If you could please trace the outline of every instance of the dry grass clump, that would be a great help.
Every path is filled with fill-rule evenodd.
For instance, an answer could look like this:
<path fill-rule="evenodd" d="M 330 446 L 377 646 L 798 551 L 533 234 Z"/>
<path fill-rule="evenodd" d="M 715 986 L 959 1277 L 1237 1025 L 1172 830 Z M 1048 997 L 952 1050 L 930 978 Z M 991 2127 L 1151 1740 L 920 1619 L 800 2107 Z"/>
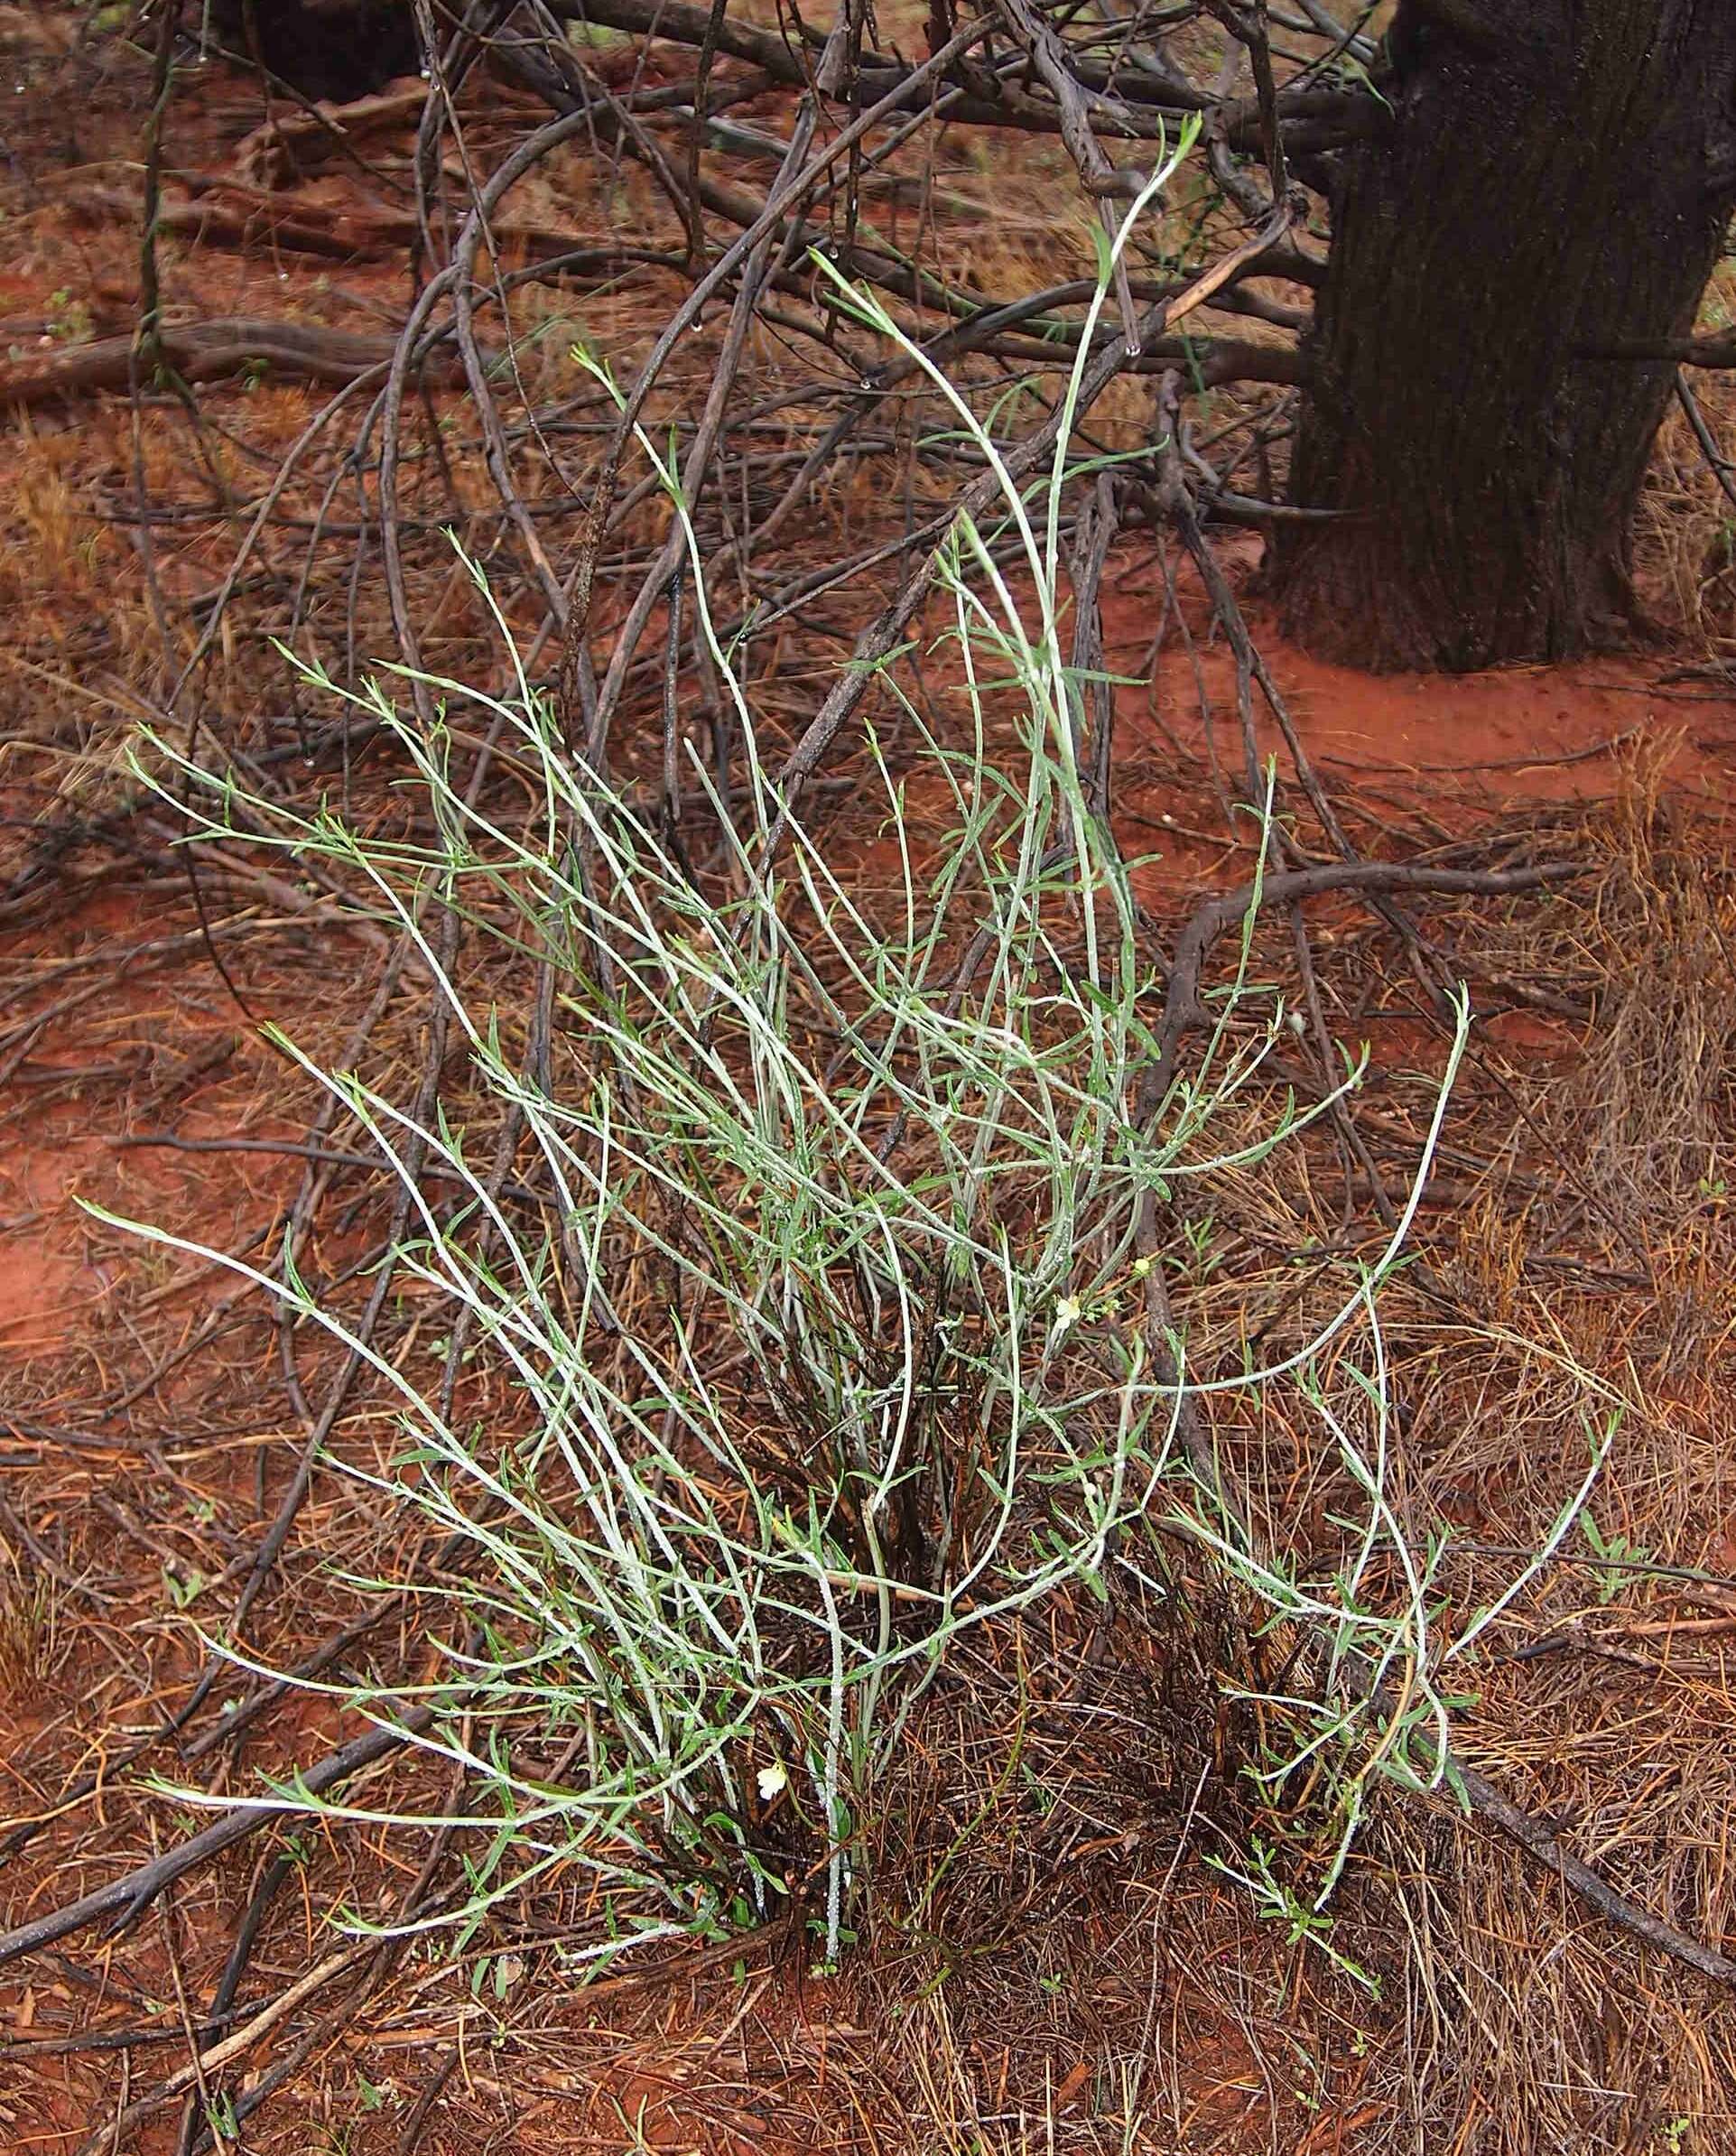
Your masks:
<path fill-rule="evenodd" d="M 1593 1042 L 1561 1111 L 1559 1132 L 1603 1194 L 1638 1223 L 1676 1217 L 1722 1195 L 1727 1166 L 1736 1034 L 1736 973 L 1731 943 L 1736 911 L 1728 869 L 1672 831 L 1667 812 L 1644 792 L 1629 802 L 1612 860 L 1587 925 L 1604 965 Z"/>
<path fill-rule="evenodd" d="M 1725 665 L 1736 658 L 1736 381 L 1725 371 L 1683 369 L 1683 388 L 1672 401 L 1658 437 L 1641 502 L 1636 548 L 1640 588 L 1667 629 L 1685 632 L 1707 655 Z M 1727 331 L 1736 307 L 1736 264 L 1727 260 L 1711 283 L 1702 304 L 1700 329 L 1705 333 Z"/>
<path fill-rule="evenodd" d="M 1735 1124 L 1728 1078 L 1736 1004 L 1730 959 L 1731 870 L 1719 837 L 1664 798 L 1654 770 L 1639 769 L 1617 804 L 1586 821 L 1596 878 L 1484 953 L 1518 977 L 1569 985 L 1587 999 L 1583 1047 L 1471 1096 L 1477 1147 L 1490 1157 L 1490 1193 L 1525 1172 L 1532 1186 L 1444 1222 L 1444 1271 L 1466 1323 L 1419 1306 L 1414 1384 L 1419 1497 L 1465 1529 L 1467 1600 L 1490 1555 L 1532 1546 L 1583 1465 L 1588 1384 L 1615 1436 L 1583 1522 L 1535 1592 L 1511 1610 L 1482 1668 L 1462 1740 L 1471 1757 L 1635 1901 L 1699 1938 L 1727 1939 L 1736 1782 L 1728 1745 L 1707 1738 L 1731 1717 L 1727 1644 L 1736 1627 L 1729 1486 L 1732 1244 L 1722 1186 Z M 1728 2002 L 1632 1953 L 1507 1846 L 1462 1830 L 1412 1878 L 1410 1921 L 1439 2041 L 1419 2084 L 1416 2145 L 1514 2156 L 1556 2149 L 1711 2150 L 1725 2146 L 1736 2116 L 1736 2016 Z M 1415 1823 L 1388 1817 L 1385 1832 L 1413 1840 Z"/>

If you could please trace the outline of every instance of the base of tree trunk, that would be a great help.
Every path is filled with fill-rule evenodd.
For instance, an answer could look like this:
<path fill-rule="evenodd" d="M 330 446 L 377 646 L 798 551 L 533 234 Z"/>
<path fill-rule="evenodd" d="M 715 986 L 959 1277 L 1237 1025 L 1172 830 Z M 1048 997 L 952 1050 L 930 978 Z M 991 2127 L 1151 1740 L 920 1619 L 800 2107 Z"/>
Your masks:
<path fill-rule="evenodd" d="M 1263 588 L 1276 599 L 1279 629 L 1286 637 L 1319 659 L 1370 673 L 1423 672 L 1469 673 L 1507 664 L 1553 663 L 1621 650 L 1657 636 L 1657 627 L 1635 594 L 1628 562 L 1614 556 L 1582 564 L 1553 606 L 1542 581 L 1532 579 L 1499 613 L 1458 612 L 1435 587 L 1418 590 L 1399 576 L 1392 546 L 1372 533 L 1360 542 L 1345 534 L 1328 545 L 1276 550 L 1262 572 Z"/>

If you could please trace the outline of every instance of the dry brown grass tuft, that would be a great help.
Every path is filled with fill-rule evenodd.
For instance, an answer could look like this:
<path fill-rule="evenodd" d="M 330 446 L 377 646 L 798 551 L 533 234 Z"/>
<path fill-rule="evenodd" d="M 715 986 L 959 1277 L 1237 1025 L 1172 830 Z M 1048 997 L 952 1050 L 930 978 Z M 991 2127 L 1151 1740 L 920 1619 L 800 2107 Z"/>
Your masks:
<path fill-rule="evenodd" d="M 1685 634 L 1708 655 L 1722 664 L 1736 659 L 1736 469 L 1714 472 L 1691 420 L 1674 400 L 1658 438 L 1639 511 L 1637 553 L 1640 588 L 1667 631 Z M 1717 454 L 1729 467 L 1736 464 L 1736 379 L 1722 371 L 1687 369 L 1685 379 Z M 1736 264 L 1727 260 L 1710 287 L 1702 308 L 1701 327 L 1707 332 L 1727 330 L 1736 309 Z"/>
<path fill-rule="evenodd" d="M 1616 850 L 1589 923 L 1601 982 L 1593 1042 L 1562 1110 L 1557 1134 L 1604 1196 L 1636 1223 L 1684 1219 L 1722 1191 L 1728 1165 L 1733 1069 L 1736 1065 L 1736 974 L 1731 941 L 1736 917 L 1728 867 L 1673 825 L 1654 778 L 1639 773 L 1624 800 L 1613 838 Z"/>

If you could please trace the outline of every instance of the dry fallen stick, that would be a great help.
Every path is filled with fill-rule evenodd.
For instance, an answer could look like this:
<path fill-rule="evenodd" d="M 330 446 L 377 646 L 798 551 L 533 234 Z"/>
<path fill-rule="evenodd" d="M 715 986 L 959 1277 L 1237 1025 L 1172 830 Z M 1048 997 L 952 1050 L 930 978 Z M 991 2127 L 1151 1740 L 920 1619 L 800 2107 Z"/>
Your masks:
<path fill-rule="evenodd" d="M 351 150 L 357 138 L 384 129 L 390 129 L 419 116 L 427 98 L 427 86 L 420 82 L 402 89 L 371 95 L 346 104 L 322 103 L 277 115 L 243 138 L 233 152 L 237 170 L 251 181 L 280 181 L 308 171 Z"/>
<path fill-rule="evenodd" d="M 1511 870 L 1488 871 L 1440 869 L 1416 865 L 1346 861 L 1274 874 L 1206 901 L 1194 911 L 1176 942 L 1159 1035 L 1159 1053 L 1142 1081 L 1136 1114 L 1143 1123 L 1158 1111 L 1174 1077 L 1180 1043 L 1184 1035 L 1211 1022 L 1200 996 L 1200 976 L 1206 955 L 1221 937 L 1262 906 L 1292 903 L 1331 893 L 1371 897 L 1398 894 L 1499 896 L 1519 894 L 1571 879 L 1585 871 L 1574 863 L 1557 863 Z"/>
<path fill-rule="evenodd" d="M 1713 1980 L 1736 1984 L 1736 1961 L 1644 1910 L 1608 1884 L 1599 1873 L 1566 1850 L 1542 1822 L 1515 1805 L 1455 1755 L 1450 1755 L 1472 1813 L 1490 1822 L 1550 1869 L 1584 1901 L 1632 1937 Z"/>
<path fill-rule="evenodd" d="M 96 2156 L 98 2150 L 119 2147 L 118 2133 L 197 2086 L 203 2096 L 204 2078 L 246 2054 L 308 1999 L 379 1947 L 377 1941 L 367 1940 L 335 1952 L 305 1973 L 240 2028 L 196 2054 L 147 2095 L 126 2105 L 84 2143 L 78 2156 Z"/>
<path fill-rule="evenodd" d="M 237 317 L 163 327 L 159 337 L 163 361 L 186 383 L 204 382 L 261 368 L 298 380 L 348 385 L 377 372 L 383 376 L 395 349 L 395 339 L 363 336 L 307 323 Z M 47 351 L 0 367 L 0 409 L 128 390 L 135 360 L 135 339 L 128 334 Z M 430 363 L 444 375 L 452 372 L 452 361 L 444 354 Z"/>
<path fill-rule="evenodd" d="M 303 253 L 339 261 L 400 257 L 418 242 L 419 228 L 413 213 L 383 204 L 323 203 L 287 191 L 264 190 L 224 180 L 200 178 L 187 198 L 162 202 L 155 212 L 158 230 L 206 245 Z M 490 224 L 489 237 L 497 255 L 511 249 L 531 262 L 586 253 L 588 244 L 574 233 L 536 224 L 496 223 Z M 91 188 L 70 192 L 65 205 L 100 222 L 118 218 L 136 223 L 141 210 L 137 199 L 117 191 Z"/>
<path fill-rule="evenodd" d="M 242 1805 L 221 1815 L 211 1826 L 147 1863 L 67 1905 L 0 1936 L 0 1965 L 48 1946 L 107 1917 L 116 1917 L 115 1932 L 125 1930 L 168 1888 L 192 1870 L 283 1815 L 271 1805 Z M 312 1796 L 320 1794 L 383 1758 L 433 1724 L 433 1708 L 423 1705 L 408 1709 L 394 1726 L 375 1728 L 333 1751 L 299 1777 L 300 1786 Z"/>

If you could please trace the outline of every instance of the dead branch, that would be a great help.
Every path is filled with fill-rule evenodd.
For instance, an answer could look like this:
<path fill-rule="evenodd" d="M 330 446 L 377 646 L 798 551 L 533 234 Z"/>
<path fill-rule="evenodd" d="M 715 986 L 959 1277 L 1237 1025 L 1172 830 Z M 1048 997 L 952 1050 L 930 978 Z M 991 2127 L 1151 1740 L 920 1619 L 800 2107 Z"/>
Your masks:
<path fill-rule="evenodd" d="M 1666 362 L 1702 369 L 1722 370 L 1736 368 L 1736 334 L 1728 333 L 1677 339 L 1620 340 L 1585 351 L 1585 358 L 1644 364 Z"/>
<path fill-rule="evenodd" d="M 401 258 L 416 242 L 418 228 L 414 213 L 383 204 L 323 203 L 286 190 L 257 189 L 218 176 L 181 174 L 188 198 L 161 203 L 156 218 L 159 229 L 204 246 L 265 248 L 336 260 Z M 589 245 L 572 232 L 534 224 L 496 222 L 489 234 L 493 252 L 533 263 L 582 255 L 598 260 L 609 251 Z M 139 203 L 117 191 L 91 188 L 69 191 L 66 207 L 98 220 L 137 221 Z"/>
<path fill-rule="evenodd" d="M 1142 1123 L 1158 1111 L 1173 1083 L 1180 1043 L 1187 1034 L 1209 1025 L 1211 1018 L 1200 996 L 1201 974 L 1206 956 L 1224 934 L 1264 906 L 1290 904 L 1329 893 L 1505 896 L 1564 883 L 1586 872 L 1579 864 L 1559 861 L 1520 869 L 1483 871 L 1430 869 L 1425 866 L 1360 861 L 1342 861 L 1274 874 L 1210 899 L 1195 909 L 1177 941 L 1170 970 L 1157 1055 L 1141 1081 L 1136 1113 Z"/>
<path fill-rule="evenodd" d="M 355 138 L 401 125 L 419 113 L 425 100 L 425 88 L 417 87 L 376 94 L 344 104 L 317 104 L 279 114 L 243 138 L 234 152 L 237 170 L 248 179 L 266 185 L 323 163 L 350 149 Z"/>
<path fill-rule="evenodd" d="M 238 317 L 162 326 L 157 338 L 162 363 L 186 384 L 209 382 L 256 370 L 299 381 L 347 386 L 386 372 L 397 342 L 306 323 Z M 0 407 L 28 406 L 127 390 L 135 351 L 135 338 L 120 335 L 46 351 L 0 367 Z M 437 375 L 450 376 L 450 358 L 436 356 L 431 363 Z"/>
<path fill-rule="evenodd" d="M 1266 127 L 1258 98 L 1224 101 L 1176 73 L 1119 69 L 1113 59 L 1072 51 L 1067 69 L 1084 92 L 1115 98 L 1125 109 L 1119 130 L 1130 136 L 1154 136 L 1164 121 L 1213 109 L 1221 110 L 1225 139 L 1237 147 L 1263 148 Z M 1387 123 L 1388 108 L 1371 93 L 1304 87 L 1279 91 L 1276 103 L 1287 144 L 1293 127 L 1302 138 L 1295 145 L 1315 152 L 1367 135 Z M 710 11 L 688 0 L 549 0 L 549 12 L 563 21 L 579 20 L 696 48 L 707 40 Z M 716 51 L 748 62 L 785 86 L 808 88 L 816 63 L 818 34 L 803 23 L 800 48 L 775 33 L 725 20 L 716 34 Z M 1060 134 L 1059 108 L 1008 93 L 1006 83 L 996 78 L 994 97 L 980 95 L 976 81 L 949 61 L 945 78 L 957 93 L 949 103 L 951 116 L 965 124 Z M 858 93 L 863 102 L 896 100 L 907 79 L 911 96 L 921 96 L 914 79 L 926 70 L 905 67 L 889 53 L 863 48 Z"/>
<path fill-rule="evenodd" d="M 113 1931 L 125 1930 L 168 1888 L 200 1865 L 283 1816 L 272 1805 L 242 1805 L 222 1814 L 212 1825 L 149 1863 L 63 1907 L 0 1936 L 0 1965 L 38 1950 L 107 1918 L 115 1918 Z M 299 1776 L 300 1787 L 317 1797 L 385 1757 L 432 1725 L 436 1715 L 430 1705 L 407 1708 L 393 1726 L 377 1726 L 332 1752 Z"/>

